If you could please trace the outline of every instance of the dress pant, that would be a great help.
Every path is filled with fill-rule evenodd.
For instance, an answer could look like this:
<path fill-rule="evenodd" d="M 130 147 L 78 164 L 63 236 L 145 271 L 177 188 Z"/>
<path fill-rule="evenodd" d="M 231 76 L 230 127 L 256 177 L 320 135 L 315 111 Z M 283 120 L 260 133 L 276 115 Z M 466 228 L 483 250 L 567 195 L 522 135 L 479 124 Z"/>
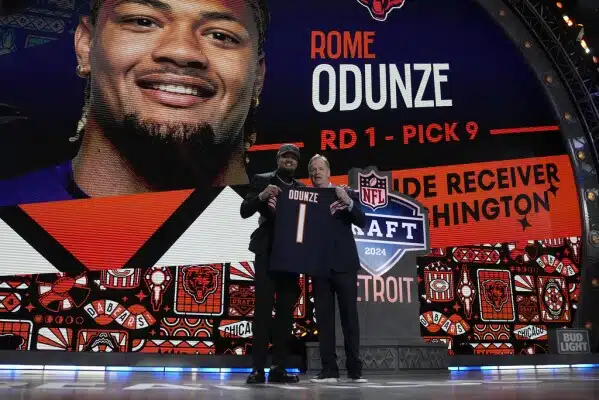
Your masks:
<path fill-rule="evenodd" d="M 299 275 L 290 273 L 268 271 L 269 259 L 269 253 L 256 254 L 255 264 L 255 306 L 253 328 L 253 341 L 252 346 L 253 368 L 263 370 L 266 366 L 269 343 L 273 342 L 272 364 L 286 368 L 292 334 L 293 318 L 293 311 L 299 295 Z M 275 307 L 275 319 L 272 318 L 273 302 Z M 276 292 L 276 302 L 273 300 Z"/>
<path fill-rule="evenodd" d="M 337 296 L 341 323 L 344 336 L 344 344 L 347 360 L 346 366 L 349 373 L 361 375 L 362 371 L 362 364 L 359 354 L 359 324 L 357 306 L 357 271 L 345 272 L 330 271 L 330 277 L 312 277 L 312 285 L 315 301 L 316 319 L 318 331 L 320 354 L 324 372 L 331 375 L 338 376 L 339 372 L 337 367 L 335 321 L 335 296 Z"/>

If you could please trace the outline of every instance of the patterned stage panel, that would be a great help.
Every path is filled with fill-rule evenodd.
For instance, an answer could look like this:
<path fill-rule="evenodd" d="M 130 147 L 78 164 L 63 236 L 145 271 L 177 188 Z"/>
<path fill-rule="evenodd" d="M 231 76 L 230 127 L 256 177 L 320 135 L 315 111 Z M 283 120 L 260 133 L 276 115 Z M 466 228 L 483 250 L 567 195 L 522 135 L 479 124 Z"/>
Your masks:
<path fill-rule="evenodd" d="M 580 237 L 571 237 L 510 243 L 432 249 L 430 256 L 418 258 L 421 333 L 427 341 L 448 344 L 450 354 L 502 355 L 528 355 L 548 352 L 548 327 L 571 326 L 580 294 Z"/>
<path fill-rule="evenodd" d="M 5 277 L 0 278 L 0 349 L 111 352 L 138 352 L 184 354 L 250 354 L 255 295 L 253 261 L 217 264 L 93 271 L 77 274 L 64 273 Z M 547 329 L 552 326 L 569 326 L 573 320 L 580 291 L 579 259 L 580 243 L 578 237 L 564 239 L 433 249 L 430 256 L 419 258 L 419 293 L 421 304 L 421 332 L 426 341 L 447 344 L 450 354 L 511 355 L 527 355 L 547 352 Z M 316 328 L 310 287 L 302 276 L 302 292 L 296 308 L 293 332 L 298 341 L 316 340 Z"/>
<path fill-rule="evenodd" d="M 167 353 L 172 354 L 228 354 L 243 355 L 251 353 L 252 323 L 254 312 L 254 262 L 217 264 L 94 271 L 77 274 L 64 273 L 5 277 L 0 277 L 0 349 L 64 351 Z M 293 334 L 299 341 L 310 337 L 314 325 L 311 320 L 313 307 L 306 307 L 306 283 L 301 277 L 302 293 L 296 307 Z"/>

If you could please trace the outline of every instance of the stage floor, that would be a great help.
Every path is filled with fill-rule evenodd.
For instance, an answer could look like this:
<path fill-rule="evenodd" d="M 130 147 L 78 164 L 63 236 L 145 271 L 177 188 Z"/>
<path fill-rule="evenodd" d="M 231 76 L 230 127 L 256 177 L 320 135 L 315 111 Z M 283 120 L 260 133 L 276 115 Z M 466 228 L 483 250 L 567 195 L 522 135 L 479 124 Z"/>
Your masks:
<path fill-rule="evenodd" d="M 523 399 L 562 400 L 599 398 L 599 370 L 556 369 L 540 371 L 445 372 L 405 373 L 383 376 L 368 376 L 369 384 L 311 384 L 308 376 L 302 374 L 300 383 L 295 385 L 267 385 L 248 386 L 244 384 L 245 374 L 141 373 L 103 372 L 68 372 L 0 371 L 0 399 L 6 400 L 13 399 L 87 399 L 158 399 L 255 399 L 259 400 L 276 399 L 374 399 L 460 399 Z"/>

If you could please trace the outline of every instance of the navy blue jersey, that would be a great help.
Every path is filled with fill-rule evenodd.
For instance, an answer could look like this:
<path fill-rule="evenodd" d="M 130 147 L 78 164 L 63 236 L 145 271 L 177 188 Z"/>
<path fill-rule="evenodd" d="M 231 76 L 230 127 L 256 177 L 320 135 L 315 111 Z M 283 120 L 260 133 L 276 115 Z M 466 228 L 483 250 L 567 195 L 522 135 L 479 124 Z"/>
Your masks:
<path fill-rule="evenodd" d="M 337 198 L 334 188 L 323 188 L 301 187 L 290 189 L 283 189 L 277 198 L 269 200 L 269 206 L 275 211 L 275 222 L 274 235 L 269 269 L 277 271 L 284 271 L 310 275 L 321 275 L 329 270 L 328 259 L 334 240 L 333 230 L 334 218 L 333 214 L 343 208 Z"/>
<path fill-rule="evenodd" d="M 82 190 L 78 188 L 74 181 L 72 167 L 70 162 L 66 162 L 55 166 L 30 172 L 23 175 L 4 180 L 0 180 L 0 207 L 5 206 L 12 206 L 22 204 L 48 202 L 87 198 L 89 198 Z"/>

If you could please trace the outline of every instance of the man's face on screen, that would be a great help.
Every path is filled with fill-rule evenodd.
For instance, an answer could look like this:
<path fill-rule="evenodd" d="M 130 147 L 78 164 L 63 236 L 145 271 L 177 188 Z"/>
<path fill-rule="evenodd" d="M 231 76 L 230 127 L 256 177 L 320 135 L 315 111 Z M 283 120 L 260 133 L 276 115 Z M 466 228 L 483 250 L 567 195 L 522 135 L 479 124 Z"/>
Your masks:
<path fill-rule="evenodd" d="M 240 132 L 245 120 L 254 94 L 260 92 L 264 71 L 263 60 L 258 53 L 258 31 L 252 10 L 245 0 L 104 0 L 92 36 L 88 57 L 92 79 L 92 111 L 98 119 L 107 118 L 110 126 L 133 119 L 138 126 L 145 127 L 150 135 L 177 141 L 198 140 L 189 136 L 209 132 L 217 143 L 232 141 Z M 86 58 L 85 46 L 78 46 L 78 56 Z"/>

